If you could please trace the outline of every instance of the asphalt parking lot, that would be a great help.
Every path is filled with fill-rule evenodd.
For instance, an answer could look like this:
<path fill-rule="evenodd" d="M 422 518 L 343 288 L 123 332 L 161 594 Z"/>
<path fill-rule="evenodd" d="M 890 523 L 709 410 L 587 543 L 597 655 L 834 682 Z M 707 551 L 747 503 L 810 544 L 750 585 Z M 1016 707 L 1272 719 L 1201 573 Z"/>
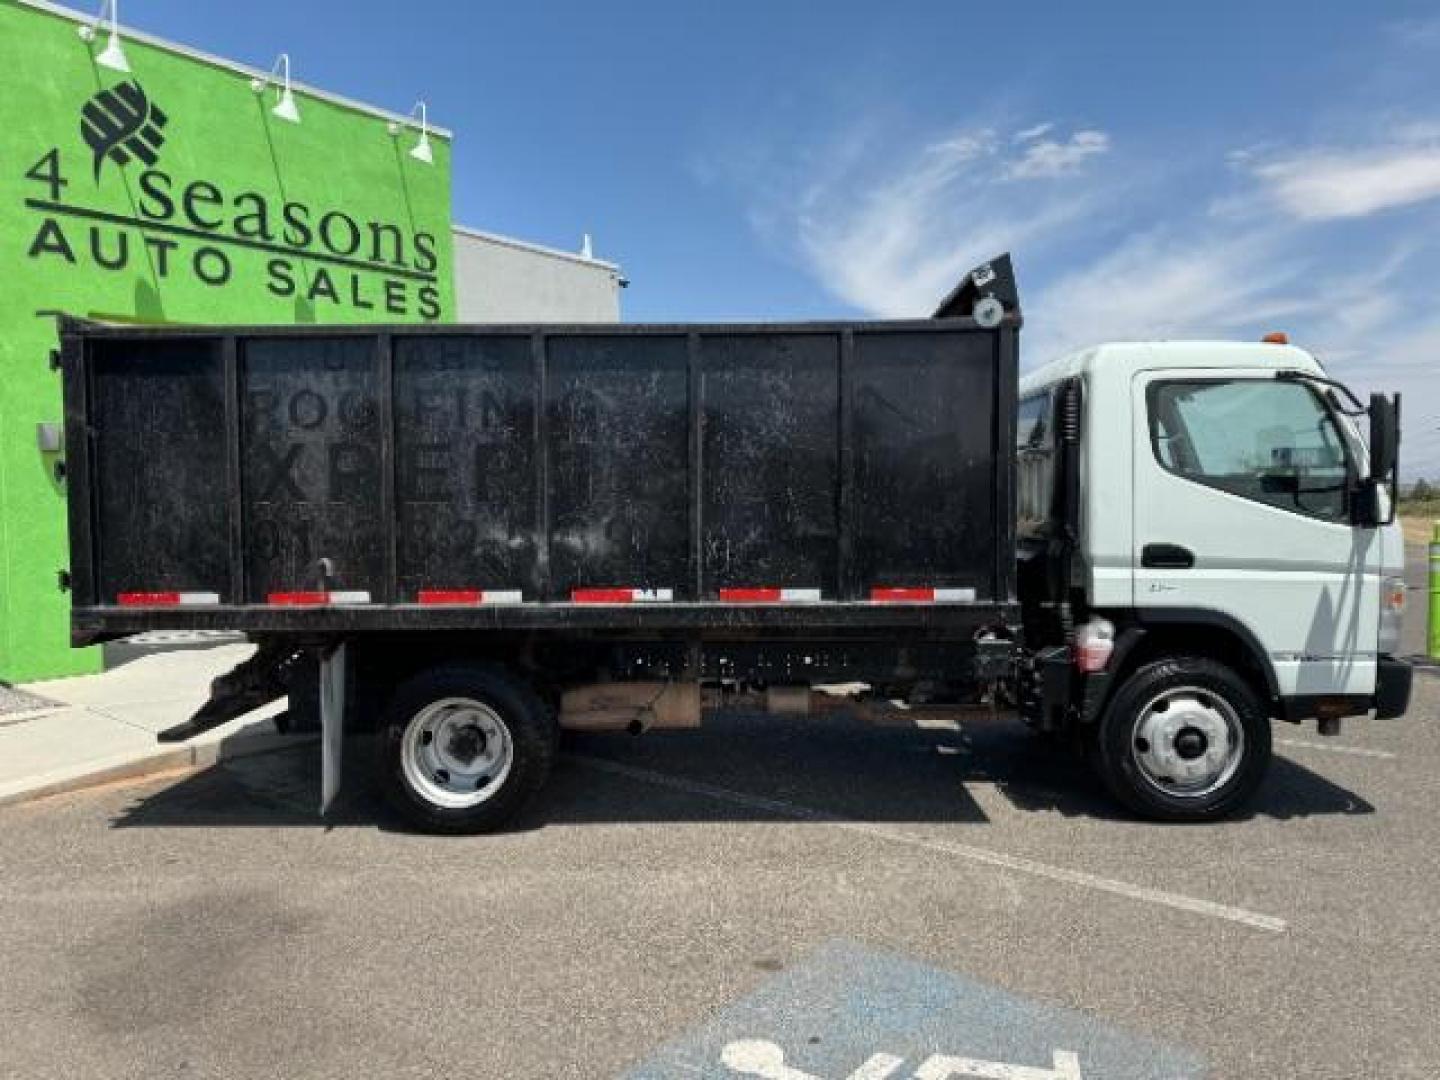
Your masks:
<path fill-rule="evenodd" d="M 1335 741 L 1281 725 L 1275 771 L 1252 815 L 1214 827 L 1158 827 L 1119 817 L 1079 762 L 1008 721 L 968 721 L 960 732 L 732 717 L 694 733 L 580 738 L 562 760 L 548 794 L 514 833 L 449 840 L 405 833 L 351 763 L 350 794 L 332 828 L 317 824 L 318 754 L 310 744 L 185 775 L 60 797 L 0 811 L 0 1074 L 7 1077 L 432 1076 L 875 1078 L 1141 1076 L 1430 1076 L 1440 1052 L 1440 936 L 1435 779 L 1440 770 L 1440 679 L 1424 677 L 1405 721 L 1354 723 Z"/>

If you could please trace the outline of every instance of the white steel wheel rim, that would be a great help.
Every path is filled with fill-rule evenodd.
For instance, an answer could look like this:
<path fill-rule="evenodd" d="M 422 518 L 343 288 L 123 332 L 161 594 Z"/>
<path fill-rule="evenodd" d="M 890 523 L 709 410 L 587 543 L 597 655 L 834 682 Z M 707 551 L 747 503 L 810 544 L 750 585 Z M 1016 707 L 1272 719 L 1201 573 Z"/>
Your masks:
<path fill-rule="evenodd" d="M 415 714 L 407 725 L 402 738 L 400 760 L 404 777 L 413 790 L 429 803 L 447 809 L 464 809 L 478 806 L 492 797 L 505 781 L 514 763 L 514 743 L 508 728 L 494 708 L 472 698 L 453 697 L 436 700 Z"/>
<path fill-rule="evenodd" d="M 1202 688 L 1189 686 L 1167 690 L 1150 699 L 1139 711 L 1131 738 L 1130 755 L 1141 777 L 1153 788 L 1168 796 L 1189 799 L 1205 798 L 1226 785 L 1239 769 L 1245 750 L 1244 732 L 1236 710 L 1223 697 Z"/>

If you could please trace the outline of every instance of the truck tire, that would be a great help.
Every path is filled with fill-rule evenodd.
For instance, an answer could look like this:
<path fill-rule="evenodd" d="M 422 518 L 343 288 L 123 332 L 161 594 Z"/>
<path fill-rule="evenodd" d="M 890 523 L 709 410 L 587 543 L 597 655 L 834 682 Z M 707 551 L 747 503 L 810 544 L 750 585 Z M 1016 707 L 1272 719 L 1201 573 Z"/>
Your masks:
<path fill-rule="evenodd" d="M 1230 668 L 1206 657 L 1174 657 L 1151 662 L 1138 669 L 1120 686 L 1101 719 L 1095 747 L 1097 770 L 1114 796 L 1137 814 L 1155 820 L 1183 822 L 1213 821 L 1233 813 L 1254 794 L 1264 777 L 1271 759 L 1271 728 L 1263 701 L 1249 683 Z"/>
<path fill-rule="evenodd" d="M 379 762 L 381 787 L 390 803 L 415 825 L 429 832 L 460 834 L 494 831 L 509 823 L 545 783 L 555 758 L 557 734 L 552 714 L 527 684 L 499 666 L 473 663 L 448 663 L 420 673 L 400 686 L 382 715 Z"/>

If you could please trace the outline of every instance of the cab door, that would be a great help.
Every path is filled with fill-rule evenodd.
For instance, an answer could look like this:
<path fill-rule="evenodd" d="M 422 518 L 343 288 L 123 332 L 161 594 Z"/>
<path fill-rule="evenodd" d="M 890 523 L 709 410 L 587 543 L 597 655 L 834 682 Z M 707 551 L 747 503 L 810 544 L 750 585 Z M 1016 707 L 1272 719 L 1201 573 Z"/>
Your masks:
<path fill-rule="evenodd" d="M 1378 531 L 1352 525 L 1354 455 L 1326 398 L 1312 385 L 1250 370 L 1198 369 L 1139 372 L 1134 379 L 1134 592 L 1136 607 L 1180 619 L 1189 614 L 1241 630 L 1271 661 L 1281 695 L 1372 694 L 1375 682 L 1381 565 Z"/>

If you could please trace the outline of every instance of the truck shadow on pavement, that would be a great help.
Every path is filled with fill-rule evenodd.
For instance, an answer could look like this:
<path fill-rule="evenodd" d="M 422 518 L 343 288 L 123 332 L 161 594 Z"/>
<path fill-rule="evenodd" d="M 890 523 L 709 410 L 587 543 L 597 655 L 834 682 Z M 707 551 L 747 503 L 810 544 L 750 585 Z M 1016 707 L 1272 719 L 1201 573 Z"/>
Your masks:
<path fill-rule="evenodd" d="M 547 789 L 513 827 L 516 832 L 556 825 L 681 822 L 836 820 L 857 822 L 987 824 L 1001 807 L 1099 820 L 1130 821 L 1075 752 L 1050 743 L 1010 720 L 967 721 L 960 730 L 879 728 L 843 719 L 781 721 L 741 716 L 708 720 L 703 730 L 646 734 L 568 736 Z M 319 819 L 319 753 L 313 743 L 259 756 L 229 760 L 142 796 L 113 821 L 114 828 L 158 826 L 287 826 L 372 827 L 401 832 L 413 831 L 384 804 L 375 785 L 373 744 L 353 739 L 346 752 L 344 792 L 326 821 Z M 1244 818 L 1288 819 L 1374 813 L 1374 807 L 1362 797 L 1288 758 L 1276 756 L 1270 777 Z"/>

